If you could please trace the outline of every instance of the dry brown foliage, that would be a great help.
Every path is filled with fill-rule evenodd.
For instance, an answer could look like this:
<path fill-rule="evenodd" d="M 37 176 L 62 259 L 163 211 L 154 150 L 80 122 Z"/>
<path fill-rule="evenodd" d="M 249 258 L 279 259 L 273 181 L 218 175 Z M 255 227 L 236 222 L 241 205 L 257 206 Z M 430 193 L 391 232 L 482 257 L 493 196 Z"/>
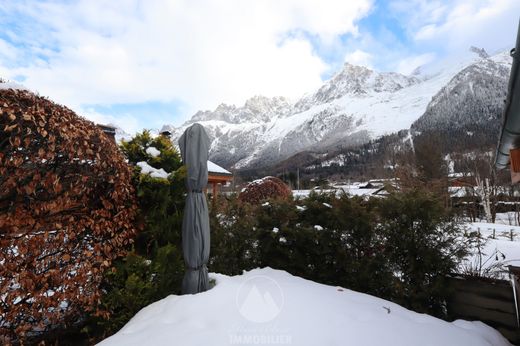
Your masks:
<path fill-rule="evenodd" d="M 117 147 L 101 130 L 69 109 L 26 91 L 16 90 L 0 90 L 0 334 L 5 338 L 22 340 L 36 332 L 43 332 L 57 326 L 75 322 L 86 311 L 96 311 L 100 296 L 99 286 L 104 271 L 111 267 L 111 261 L 122 254 L 135 232 L 133 224 L 137 209 L 131 179 L 131 171 Z"/>
<path fill-rule="evenodd" d="M 261 179 L 253 181 L 247 185 L 239 195 L 239 199 L 242 201 L 253 204 L 257 204 L 264 200 L 274 198 L 288 198 L 292 193 L 291 189 L 281 180 L 279 178 L 268 176 Z"/>

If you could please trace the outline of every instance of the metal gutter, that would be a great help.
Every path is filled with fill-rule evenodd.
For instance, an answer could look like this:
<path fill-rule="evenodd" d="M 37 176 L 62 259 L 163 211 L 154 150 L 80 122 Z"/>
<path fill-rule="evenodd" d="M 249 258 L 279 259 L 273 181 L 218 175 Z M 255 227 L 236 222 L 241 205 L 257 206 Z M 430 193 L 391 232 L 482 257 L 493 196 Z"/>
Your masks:
<path fill-rule="evenodd" d="M 516 46 L 511 51 L 511 55 L 513 59 L 508 86 L 508 91 L 505 108 L 503 116 L 503 121 L 499 141 L 496 152 L 495 167 L 498 169 L 505 169 L 509 164 L 509 150 L 515 148 L 520 148 L 520 71 L 519 67 L 520 59 L 520 21 L 517 35 Z"/>

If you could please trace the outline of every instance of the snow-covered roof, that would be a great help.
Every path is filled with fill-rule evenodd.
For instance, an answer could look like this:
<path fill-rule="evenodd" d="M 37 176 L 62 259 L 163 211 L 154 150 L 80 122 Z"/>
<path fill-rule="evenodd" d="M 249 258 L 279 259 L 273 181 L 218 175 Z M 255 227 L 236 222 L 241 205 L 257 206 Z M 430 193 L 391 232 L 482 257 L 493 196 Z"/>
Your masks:
<path fill-rule="evenodd" d="M 459 172 L 449 173 L 448 176 L 450 178 L 458 178 L 467 177 L 471 177 L 471 174 L 469 173 Z"/>
<path fill-rule="evenodd" d="M 220 174 L 227 175 L 232 175 L 232 173 L 216 164 L 208 160 L 207 164 L 208 168 L 208 173 Z"/>
<path fill-rule="evenodd" d="M 159 132 L 159 133 L 163 133 L 167 132 L 169 133 L 173 133 L 175 129 L 172 125 L 163 125 Z"/>

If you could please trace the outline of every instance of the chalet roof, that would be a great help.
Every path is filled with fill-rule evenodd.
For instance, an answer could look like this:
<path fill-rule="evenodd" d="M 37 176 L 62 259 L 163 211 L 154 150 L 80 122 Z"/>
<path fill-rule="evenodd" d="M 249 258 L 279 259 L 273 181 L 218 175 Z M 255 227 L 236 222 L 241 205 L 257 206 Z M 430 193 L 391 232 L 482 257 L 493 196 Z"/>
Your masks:
<path fill-rule="evenodd" d="M 96 125 L 104 131 L 104 132 L 109 133 L 113 133 L 115 134 L 117 128 L 114 126 L 109 124 L 109 125 L 102 124 L 98 124 Z"/>
<path fill-rule="evenodd" d="M 174 127 L 171 125 L 163 125 L 163 126 L 159 132 L 161 134 L 166 136 L 170 136 L 174 131 Z"/>
<path fill-rule="evenodd" d="M 511 55 L 513 59 L 508 88 L 508 91 L 502 125 L 501 132 L 496 155 L 495 166 L 500 169 L 505 168 L 509 165 L 509 152 L 511 149 L 520 148 L 520 71 L 519 67 L 520 53 L 520 24 L 519 26 L 516 43 L 516 47 L 511 50 Z"/>
<path fill-rule="evenodd" d="M 208 173 L 211 174 L 221 175 L 232 176 L 232 173 L 220 166 L 208 160 L 207 164 L 208 168 Z"/>

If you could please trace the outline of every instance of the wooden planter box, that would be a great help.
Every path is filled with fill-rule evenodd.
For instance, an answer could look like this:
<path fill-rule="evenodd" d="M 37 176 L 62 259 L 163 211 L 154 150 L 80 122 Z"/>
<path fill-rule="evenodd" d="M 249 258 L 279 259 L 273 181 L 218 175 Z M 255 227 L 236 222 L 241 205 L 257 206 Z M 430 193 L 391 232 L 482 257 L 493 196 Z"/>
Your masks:
<path fill-rule="evenodd" d="M 496 329 L 513 344 L 520 345 L 520 330 L 518 324 L 516 303 L 513 286 L 511 281 L 462 276 L 455 276 L 448 279 L 454 290 L 447 302 L 448 315 L 450 319 L 478 320 L 483 322 Z"/>

